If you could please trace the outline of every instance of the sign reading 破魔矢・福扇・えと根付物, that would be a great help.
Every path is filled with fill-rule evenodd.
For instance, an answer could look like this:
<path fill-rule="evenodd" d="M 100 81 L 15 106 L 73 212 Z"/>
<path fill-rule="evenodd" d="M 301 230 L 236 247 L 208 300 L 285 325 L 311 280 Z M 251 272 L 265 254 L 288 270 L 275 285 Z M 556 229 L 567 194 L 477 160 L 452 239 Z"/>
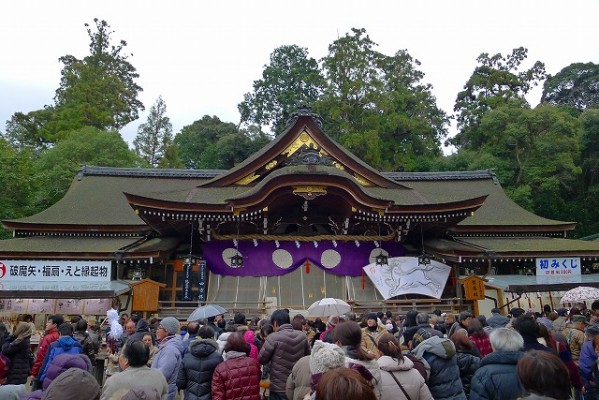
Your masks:
<path fill-rule="evenodd" d="M 95 282 L 108 282 L 111 278 L 111 260 L 90 261 L 70 260 L 0 260 L 0 282 Z"/>

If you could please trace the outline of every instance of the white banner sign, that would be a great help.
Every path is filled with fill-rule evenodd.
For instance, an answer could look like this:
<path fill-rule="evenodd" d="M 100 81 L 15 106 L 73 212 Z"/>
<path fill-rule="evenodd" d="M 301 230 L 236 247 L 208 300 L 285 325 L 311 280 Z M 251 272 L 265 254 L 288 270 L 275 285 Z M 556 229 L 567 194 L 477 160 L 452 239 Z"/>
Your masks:
<path fill-rule="evenodd" d="M 0 282 L 68 282 L 108 282 L 111 278 L 111 261 L 78 261 L 44 260 L 0 260 Z"/>
<path fill-rule="evenodd" d="M 383 266 L 372 263 L 363 268 L 366 273 L 381 294 L 385 299 L 389 299 L 398 295 L 407 294 L 420 294 L 430 296 L 438 299 L 441 297 L 451 270 L 450 266 L 444 264 L 434 260 L 428 265 L 419 265 L 417 257 L 396 257 L 388 259 L 388 264 Z"/>
<path fill-rule="evenodd" d="M 536 258 L 536 277 L 537 283 L 577 283 L 581 282 L 581 263 L 579 257 L 560 258 L 556 257 L 550 257 L 546 258 Z"/>

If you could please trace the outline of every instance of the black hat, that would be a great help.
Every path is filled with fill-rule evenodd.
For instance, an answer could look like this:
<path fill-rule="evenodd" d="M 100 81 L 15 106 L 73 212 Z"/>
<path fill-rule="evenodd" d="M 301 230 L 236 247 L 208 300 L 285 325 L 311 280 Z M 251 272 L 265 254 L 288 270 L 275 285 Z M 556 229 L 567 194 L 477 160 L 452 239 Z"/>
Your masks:
<path fill-rule="evenodd" d="M 377 320 L 377 318 L 378 318 L 376 313 L 372 312 L 371 312 L 367 314 L 367 320 Z"/>
<path fill-rule="evenodd" d="M 599 326 L 594 324 L 592 325 L 588 325 L 585 329 L 585 333 L 590 336 L 594 336 L 599 334 Z"/>
<path fill-rule="evenodd" d="M 568 313 L 568 309 L 564 308 L 559 308 L 557 311 L 558 316 L 566 316 Z"/>
<path fill-rule="evenodd" d="M 500 312 L 499 308 L 493 308 L 491 311 L 491 313 L 495 314 L 499 314 Z"/>
<path fill-rule="evenodd" d="M 510 310 L 510 315 L 511 313 L 512 317 L 517 318 L 524 314 L 525 312 L 525 310 L 519 307 L 515 307 Z"/>
<path fill-rule="evenodd" d="M 467 311 L 464 311 L 459 314 L 459 321 L 463 321 L 467 319 L 468 318 L 473 318 L 473 314 Z"/>

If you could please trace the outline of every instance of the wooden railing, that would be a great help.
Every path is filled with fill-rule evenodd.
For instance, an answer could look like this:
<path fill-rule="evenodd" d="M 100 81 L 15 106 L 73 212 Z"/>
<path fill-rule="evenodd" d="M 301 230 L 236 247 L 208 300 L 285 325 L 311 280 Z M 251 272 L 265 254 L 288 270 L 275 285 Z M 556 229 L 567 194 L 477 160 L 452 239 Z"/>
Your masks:
<path fill-rule="evenodd" d="M 453 312 L 458 312 L 472 308 L 472 303 L 458 298 L 431 299 L 425 298 L 417 298 L 415 299 L 408 299 L 366 302 L 349 302 L 352 307 L 352 311 L 357 314 L 372 311 L 390 311 L 394 314 L 403 314 L 413 309 L 423 312 L 431 312 L 436 309 L 446 313 Z M 159 301 L 160 312 L 160 316 L 173 316 L 184 321 L 198 307 L 207 303 L 199 303 L 196 301 L 176 301 L 173 306 L 173 301 Z M 254 316 L 258 316 L 262 317 L 266 316 L 268 304 L 264 303 L 250 302 L 246 303 L 240 302 L 219 302 L 218 304 L 227 309 L 227 316 L 231 316 L 237 312 L 243 313 L 249 318 Z M 298 310 L 304 309 L 302 305 L 287 305 L 286 308 Z"/>

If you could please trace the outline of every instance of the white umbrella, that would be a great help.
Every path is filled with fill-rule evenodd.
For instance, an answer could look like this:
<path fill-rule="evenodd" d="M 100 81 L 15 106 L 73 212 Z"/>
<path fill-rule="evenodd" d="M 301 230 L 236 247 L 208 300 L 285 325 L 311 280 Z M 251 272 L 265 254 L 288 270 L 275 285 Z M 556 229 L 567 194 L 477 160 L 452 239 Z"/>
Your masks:
<path fill-rule="evenodd" d="M 344 301 L 339 299 L 331 298 L 324 298 L 312 304 L 308 309 L 308 314 L 311 316 L 330 316 L 335 315 L 335 316 L 344 314 L 350 311 L 351 309 L 350 305 Z"/>
<path fill-rule="evenodd" d="M 599 299 L 599 288 L 591 287 L 580 286 L 567 291 L 564 295 L 561 300 L 561 304 L 570 303 L 584 302 L 586 300 L 592 300 Z"/>
<path fill-rule="evenodd" d="M 209 304 L 196 308 L 190 315 L 186 321 L 196 321 L 202 319 L 207 319 L 207 318 L 226 313 L 227 311 L 226 309 L 218 305 L 214 304 Z"/>

